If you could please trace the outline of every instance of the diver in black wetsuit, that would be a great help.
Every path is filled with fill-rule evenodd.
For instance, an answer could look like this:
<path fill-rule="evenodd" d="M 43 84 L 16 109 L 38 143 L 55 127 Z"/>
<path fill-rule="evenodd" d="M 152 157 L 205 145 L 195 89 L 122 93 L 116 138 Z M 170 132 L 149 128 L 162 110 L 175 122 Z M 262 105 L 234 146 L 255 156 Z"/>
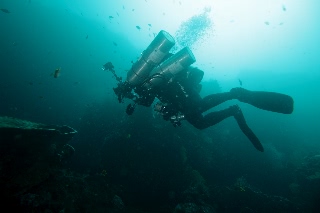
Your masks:
<path fill-rule="evenodd" d="M 191 52 L 187 47 L 173 55 L 167 53 L 174 44 L 172 37 L 162 30 L 155 39 L 144 52 L 141 58 L 136 62 L 128 73 L 126 82 L 119 81 L 118 87 L 113 90 L 117 94 L 119 102 L 124 98 L 129 98 L 135 101 L 133 105 L 129 104 L 127 108 L 127 114 L 132 114 L 136 104 L 149 107 L 154 101 L 156 97 L 161 101 L 155 105 L 155 111 L 160 112 L 165 120 L 169 120 L 176 126 L 181 126 L 181 120 L 186 120 L 195 127 L 199 129 L 204 129 L 216 124 L 229 117 L 233 116 L 236 120 L 241 130 L 245 134 L 258 151 L 264 152 L 262 145 L 257 137 L 249 127 L 246 122 L 242 112 L 238 105 L 233 105 L 226 109 L 210 113 L 203 115 L 204 112 L 226 101 L 234 99 L 247 103 L 264 110 L 287 114 L 291 114 L 293 110 L 293 100 L 290 96 L 278 93 L 257 91 L 251 91 L 241 88 L 234 88 L 227 92 L 209 95 L 203 98 L 199 94 L 201 87 L 200 83 L 203 77 L 204 72 L 197 68 L 189 66 L 196 60 Z M 165 58 L 169 55 L 169 59 Z"/>
<path fill-rule="evenodd" d="M 149 106 L 149 104 L 153 102 L 153 98 L 156 97 L 165 105 L 161 106 L 157 105 L 155 110 L 161 112 L 165 119 L 168 120 L 173 117 L 177 125 L 180 125 L 180 120 L 184 119 L 198 129 L 204 129 L 216 124 L 229 117 L 233 116 L 236 120 L 241 130 L 245 134 L 259 152 L 264 150 L 258 138 L 249 127 L 246 122 L 242 112 L 238 105 L 233 105 L 226 109 L 209 113 L 204 116 L 202 113 L 228 100 L 237 99 L 242 102 L 245 102 L 261 109 L 287 114 L 291 114 L 293 110 L 293 99 L 289 96 L 283 94 L 270 92 L 254 92 L 239 87 L 231 89 L 231 91 L 222 93 L 212 94 L 202 98 L 199 94 L 201 87 L 200 81 L 201 81 L 204 72 L 195 67 L 189 67 L 187 71 L 182 72 L 168 83 L 158 88 L 157 88 L 147 92 L 150 92 L 142 97 L 149 97 L 150 100 L 142 99 L 145 101 L 138 103 L 142 105 Z"/>

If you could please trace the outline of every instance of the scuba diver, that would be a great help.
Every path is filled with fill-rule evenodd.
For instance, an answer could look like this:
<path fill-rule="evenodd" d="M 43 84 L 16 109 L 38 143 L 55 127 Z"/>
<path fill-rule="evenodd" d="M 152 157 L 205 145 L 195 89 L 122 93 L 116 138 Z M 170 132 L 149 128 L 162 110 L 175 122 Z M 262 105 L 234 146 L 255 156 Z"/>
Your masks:
<path fill-rule="evenodd" d="M 241 109 L 238 105 L 234 105 L 222 110 L 213 112 L 203 115 L 203 113 L 216 106 L 228 100 L 236 99 L 242 102 L 250 104 L 261 109 L 284 114 L 291 114 L 293 111 L 293 99 L 287 95 L 273 92 L 257 91 L 250 91 L 240 87 L 234 88 L 227 92 L 212 94 L 202 98 L 199 93 L 201 89 L 201 82 L 204 72 L 196 67 L 189 66 L 195 62 L 195 58 L 190 49 L 186 47 L 174 54 L 169 53 L 170 49 L 174 46 L 175 42 L 172 36 L 162 29 L 136 62 L 132 66 L 127 75 L 127 80 L 123 82 L 121 78 L 116 75 L 112 63 L 108 62 L 103 66 L 103 70 L 108 70 L 112 72 L 118 82 L 117 87 L 112 89 L 118 97 L 118 101 L 122 103 L 124 98 L 132 99 L 133 103 L 128 105 L 126 111 L 129 116 L 134 112 L 136 105 L 151 106 L 156 98 L 160 101 L 154 105 L 154 110 L 160 113 L 164 119 L 170 121 L 175 126 L 180 126 L 182 120 L 186 120 L 196 128 L 201 129 L 207 128 L 220 122 L 229 117 L 234 117 L 240 128 L 257 150 L 263 152 L 264 149 L 258 138 L 247 124 Z"/>

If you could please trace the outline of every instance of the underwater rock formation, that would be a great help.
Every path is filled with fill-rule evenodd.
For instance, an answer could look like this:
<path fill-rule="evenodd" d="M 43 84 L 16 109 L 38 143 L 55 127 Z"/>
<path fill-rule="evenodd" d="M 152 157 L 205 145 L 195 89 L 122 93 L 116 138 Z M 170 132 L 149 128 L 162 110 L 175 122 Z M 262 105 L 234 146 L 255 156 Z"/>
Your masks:
<path fill-rule="evenodd" d="M 74 151 L 73 147 L 67 144 L 77 132 L 77 131 L 67 126 L 46 125 L 8 117 L 0 117 L 0 187 L 1 197 L 10 197 L 19 195 L 31 188 L 39 184 L 55 173 L 56 170 L 61 166 L 61 162 L 72 155 Z"/>

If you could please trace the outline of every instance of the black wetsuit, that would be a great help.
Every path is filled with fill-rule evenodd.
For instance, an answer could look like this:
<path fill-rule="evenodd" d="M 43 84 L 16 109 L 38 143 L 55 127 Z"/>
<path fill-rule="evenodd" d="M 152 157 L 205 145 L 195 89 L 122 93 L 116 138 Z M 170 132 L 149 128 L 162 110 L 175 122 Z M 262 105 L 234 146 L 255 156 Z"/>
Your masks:
<path fill-rule="evenodd" d="M 198 78 L 199 74 L 191 75 L 190 76 L 187 71 L 181 73 L 171 79 L 167 79 L 167 83 L 158 86 L 148 90 L 140 89 L 142 90 L 137 89 L 136 92 L 140 95 L 141 99 L 137 101 L 140 105 L 151 106 L 156 96 L 161 102 L 166 104 L 166 113 L 164 117 L 167 121 L 172 116 L 178 113 L 182 113 L 187 121 L 195 127 L 199 129 L 204 129 L 216 124 L 229 117 L 233 116 L 237 122 L 241 130 L 245 134 L 258 151 L 264 151 L 263 147 L 257 137 L 249 127 L 246 122 L 242 112 L 238 105 L 231 106 L 223 110 L 211 112 L 203 115 L 204 112 L 228 100 L 236 99 L 242 102 L 250 104 L 261 109 L 279 113 L 290 114 L 293 112 L 293 98 L 287 95 L 273 92 L 255 91 L 251 91 L 241 88 L 233 88 L 228 92 L 212 94 L 202 98 L 199 93 L 199 88 L 202 77 Z"/>
<path fill-rule="evenodd" d="M 161 102 L 166 104 L 167 115 L 163 117 L 168 121 L 169 117 L 178 113 L 182 113 L 187 121 L 195 127 L 199 129 L 204 129 L 213 125 L 214 125 L 231 116 L 235 118 L 240 128 L 258 150 L 263 152 L 263 148 L 259 140 L 249 127 L 247 125 L 241 110 L 236 104 L 226 109 L 209 113 L 203 116 L 204 112 L 226 101 L 236 98 L 235 95 L 230 92 L 220 93 L 209 95 L 203 98 L 199 95 L 198 85 L 184 77 L 179 77 L 173 79 L 166 84 L 146 92 L 142 90 L 144 94 L 142 99 L 139 104 L 149 106 L 153 103 L 155 97 L 157 97 Z"/>

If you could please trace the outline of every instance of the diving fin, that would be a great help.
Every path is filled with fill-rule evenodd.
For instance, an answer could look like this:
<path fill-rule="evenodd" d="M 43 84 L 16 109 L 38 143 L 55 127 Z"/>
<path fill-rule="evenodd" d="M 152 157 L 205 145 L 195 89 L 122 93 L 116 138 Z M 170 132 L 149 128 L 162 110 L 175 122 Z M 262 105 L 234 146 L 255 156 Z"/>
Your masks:
<path fill-rule="evenodd" d="M 294 104 L 293 98 L 289 96 L 284 94 L 272 92 L 258 91 L 251 91 L 238 87 L 236 88 L 231 89 L 230 93 L 237 99 L 242 102 L 250 104 L 256 107 L 264 110 L 276 112 L 286 114 L 290 114 L 293 112 Z"/>
<path fill-rule="evenodd" d="M 264 149 L 259 139 L 258 138 L 250 128 L 247 124 L 245 120 L 244 116 L 241 110 L 238 105 L 234 105 L 229 108 L 233 110 L 233 115 L 239 126 L 241 130 L 247 137 L 256 149 L 261 152 L 264 152 Z"/>

